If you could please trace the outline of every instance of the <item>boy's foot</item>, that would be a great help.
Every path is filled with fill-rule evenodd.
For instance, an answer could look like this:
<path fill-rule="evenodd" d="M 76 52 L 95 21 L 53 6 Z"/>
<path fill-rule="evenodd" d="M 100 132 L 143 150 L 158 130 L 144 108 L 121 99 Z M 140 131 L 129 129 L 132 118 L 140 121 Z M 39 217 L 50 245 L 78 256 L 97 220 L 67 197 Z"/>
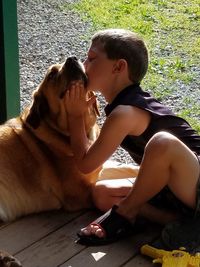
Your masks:
<path fill-rule="evenodd" d="M 133 233 L 134 225 L 125 218 L 118 213 L 116 212 L 117 206 L 113 206 L 113 208 L 91 223 L 86 227 L 80 230 L 77 234 L 79 238 L 78 242 L 85 245 L 103 245 L 114 242 L 122 238 L 126 237 L 132 233 Z"/>

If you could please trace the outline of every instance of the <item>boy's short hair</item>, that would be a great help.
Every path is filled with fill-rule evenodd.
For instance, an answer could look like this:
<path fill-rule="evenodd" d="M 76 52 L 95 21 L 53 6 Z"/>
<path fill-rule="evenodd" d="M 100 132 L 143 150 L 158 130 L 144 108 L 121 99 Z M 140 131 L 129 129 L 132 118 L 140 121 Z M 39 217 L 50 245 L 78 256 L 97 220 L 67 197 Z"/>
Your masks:
<path fill-rule="evenodd" d="M 139 83 L 144 77 L 147 71 L 148 67 L 148 51 L 144 42 L 137 34 L 128 30 L 120 29 L 108 29 L 100 31 L 93 35 L 92 40 L 92 44 L 99 44 L 103 49 L 107 55 L 108 59 L 125 59 L 127 62 L 129 70 L 129 79 L 135 83 Z"/>

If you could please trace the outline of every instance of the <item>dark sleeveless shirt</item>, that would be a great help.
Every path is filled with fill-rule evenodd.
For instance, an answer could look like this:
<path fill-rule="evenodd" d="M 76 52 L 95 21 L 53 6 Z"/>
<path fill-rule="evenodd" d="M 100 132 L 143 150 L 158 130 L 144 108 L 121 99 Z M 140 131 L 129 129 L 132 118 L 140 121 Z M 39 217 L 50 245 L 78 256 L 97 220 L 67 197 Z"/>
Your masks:
<path fill-rule="evenodd" d="M 178 138 L 194 152 L 198 155 L 200 155 L 200 135 L 183 119 L 175 115 L 172 111 L 155 99 L 151 97 L 149 93 L 143 91 L 139 85 L 135 84 L 127 87 L 118 94 L 111 104 L 108 104 L 105 108 L 106 117 L 111 113 L 113 109 L 119 105 L 127 105 L 134 106 L 147 111 L 151 113 L 151 119 L 149 124 L 146 130 L 139 136 L 127 135 L 122 142 L 121 145 L 130 155 L 136 163 L 140 164 L 144 153 L 144 149 L 147 143 L 152 136 L 156 133 L 160 131 L 166 131 L 172 134 Z"/>

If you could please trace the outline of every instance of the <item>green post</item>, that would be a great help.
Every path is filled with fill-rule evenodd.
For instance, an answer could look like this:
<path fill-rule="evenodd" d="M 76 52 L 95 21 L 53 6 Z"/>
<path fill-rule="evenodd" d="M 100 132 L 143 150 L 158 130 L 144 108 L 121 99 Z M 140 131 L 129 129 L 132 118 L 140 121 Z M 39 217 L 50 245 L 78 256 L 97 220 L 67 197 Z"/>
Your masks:
<path fill-rule="evenodd" d="M 20 111 L 20 100 L 19 77 L 19 59 L 18 44 L 17 21 L 17 5 L 16 0 L 0 0 L 0 122 L 4 122 L 4 121 L 17 115 Z"/>

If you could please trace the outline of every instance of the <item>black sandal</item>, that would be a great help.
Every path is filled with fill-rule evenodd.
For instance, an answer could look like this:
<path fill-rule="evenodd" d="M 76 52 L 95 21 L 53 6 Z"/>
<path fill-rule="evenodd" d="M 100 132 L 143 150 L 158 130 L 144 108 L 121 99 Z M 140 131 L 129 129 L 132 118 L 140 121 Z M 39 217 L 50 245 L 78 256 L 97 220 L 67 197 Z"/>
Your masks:
<path fill-rule="evenodd" d="M 114 204 L 113 208 L 91 223 L 91 225 L 96 225 L 100 227 L 105 233 L 105 237 L 101 238 L 93 234 L 91 235 L 86 235 L 81 231 L 80 230 L 77 234 L 80 239 L 76 241 L 79 243 L 85 245 L 95 245 L 93 246 L 101 245 L 105 245 L 126 237 L 133 233 L 134 225 L 125 218 L 116 212 L 116 209 L 119 207 L 115 205 Z"/>

